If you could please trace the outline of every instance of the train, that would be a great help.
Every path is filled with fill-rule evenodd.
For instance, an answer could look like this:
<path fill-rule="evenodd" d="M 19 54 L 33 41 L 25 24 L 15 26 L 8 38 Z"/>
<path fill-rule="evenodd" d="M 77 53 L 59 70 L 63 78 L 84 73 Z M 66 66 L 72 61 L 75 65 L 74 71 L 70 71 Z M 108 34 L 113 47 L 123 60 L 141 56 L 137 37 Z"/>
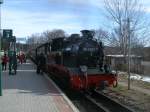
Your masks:
<path fill-rule="evenodd" d="M 43 44 L 39 46 L 30 53 L 30 56 L 32 53 L 32 58 L 36 59 L 36 56 L 42 53 L 44 54 L 46 58 L 46 62 L 45 71 L 62 82 L 64 85 L 70 87 L 71 89 L 79 91 L 86 90 L 101 89 L 107 87 L 116 87 L 117 85 L 117 76 L 116 74 L 111 72 L 110 67 L 105 59 L 103 43 L 98 41 L 94 37 L 95 32 L 88 30 L 81 30 L 81 35 L 79 34 L 73 34 L 68 37 L 60 37 L 56 38 L 49 42 Z"/>

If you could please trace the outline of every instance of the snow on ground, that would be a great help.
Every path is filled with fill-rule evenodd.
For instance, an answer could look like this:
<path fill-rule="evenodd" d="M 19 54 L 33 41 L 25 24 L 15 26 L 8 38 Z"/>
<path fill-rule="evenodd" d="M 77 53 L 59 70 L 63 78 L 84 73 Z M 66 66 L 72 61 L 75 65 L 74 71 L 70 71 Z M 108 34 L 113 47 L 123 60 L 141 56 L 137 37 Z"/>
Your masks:
<path fill-rule="evenodd" d="M 131 73 L 131 77 L 129 78 L 136 80 L 141 80 L 147 82 L 149 82 L 150 84 L 150 77 L 146 76 L 142 76 L 139 74 L 137 74 Z M 125 74 L 127 74 L 127 72 L 117 71 L 118 73 L 118 75 Z M 114 70 L 113 73 L 116 73 Z"/>

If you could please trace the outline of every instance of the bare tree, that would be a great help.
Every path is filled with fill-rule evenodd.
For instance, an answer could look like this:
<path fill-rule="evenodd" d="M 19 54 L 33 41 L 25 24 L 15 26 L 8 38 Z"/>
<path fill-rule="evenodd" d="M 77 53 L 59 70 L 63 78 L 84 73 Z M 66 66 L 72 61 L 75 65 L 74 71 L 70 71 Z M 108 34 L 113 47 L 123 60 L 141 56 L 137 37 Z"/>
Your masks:
<path fill-rule="evenodd" d="M 149 34 L 148 23 L 146 23 L 146 19 L 144 15 L 144 8 L 141 3 L 137 0 L 104 0 L 105 7 L 107 14 L 107 16 L 106 17 L 113 22 L 114 28 L 114 30 L 111 36 L 112 37 L 111 40 L 113 44 L 114 45 L 119 46 L 121 50 L 121 53 L 125 55 L 127 54 L 128 44 L 128 34 L 127 36 L 128 28 L 128 19 L 130 23 L 130 30 L 131 44 L 132 46 L 130 47 L 134 47 L 138 45 L 142 45 L 144 46 L 146 44 L 148 37 Z"/>
<path fill-rule="evenodd" d="M 32 34 L 32 35 L 28 37 L 27 43 L 30 49 L 35 48 L 40 45 L 44 43 L 48 42 L 55 38 L 61 37 L 65 37 L 65 31 L 64 31 L 60 29 L 58 29 L 50 31 L 48 30 L 42 33 L 38 33 Z"/>
<path fill-rule="evenodd" d="M 35 48 L 41 43 L 40 39 L 41 35 L 38 33 L 34 33 L 36 34 L 32 34 L 32 35 L 28 37 L 27 43 L 30 49 Z"/>
<path fill-rule="evenodd" d="M 99 39 L 97 40 L 100 41 L 104 41 L 109 40 L 109 33 L 101 28 L 97 29 L 99 30 L 95 30 L 95 38 Z"/>
<path fill-rule="evenodd" d="M 54 29 L 56 30 L 48 31 L 48 30 L 44 32 L 43 31 L 43 36 L 47 38 L 48 41 L 50 41 L 55 38 L 61 37 L 65 37 L 65 31 L 64 31 L 60 29 Z"/>

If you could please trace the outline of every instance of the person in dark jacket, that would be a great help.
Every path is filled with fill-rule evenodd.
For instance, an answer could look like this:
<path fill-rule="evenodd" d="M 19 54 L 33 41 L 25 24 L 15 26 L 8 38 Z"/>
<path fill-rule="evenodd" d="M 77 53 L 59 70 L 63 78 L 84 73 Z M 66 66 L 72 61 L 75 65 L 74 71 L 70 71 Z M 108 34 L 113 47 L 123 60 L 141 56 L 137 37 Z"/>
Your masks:
<path fill-rule="evenodd" d="M 11 55 L 9 55 L 9 75 L 12 75 L 12 71 L 13 61 L 13 56 Z"/>
<path fill-rule="evenodd" d="M 36 63 L 37 67 L 36 72 L 38 75 L 40 72 L 40 68 L 39 64 L 40 56 L 38 53 L 36 56 Z"/>
<path fill-rule="evenodd" d="M 13 64 L 14 74 L 18 73 L 17 72 L 17 59 L 16 52 L 14 52 L 13 57 Z"/>
<path fill-rule="evenodd" d="M 44 69 L 45 71 L 46 59 L 43 53 L 41 53 L 40 56 L 37 56 L 37 71 L 38 75 L 39 73 L 43 74 Z"/>

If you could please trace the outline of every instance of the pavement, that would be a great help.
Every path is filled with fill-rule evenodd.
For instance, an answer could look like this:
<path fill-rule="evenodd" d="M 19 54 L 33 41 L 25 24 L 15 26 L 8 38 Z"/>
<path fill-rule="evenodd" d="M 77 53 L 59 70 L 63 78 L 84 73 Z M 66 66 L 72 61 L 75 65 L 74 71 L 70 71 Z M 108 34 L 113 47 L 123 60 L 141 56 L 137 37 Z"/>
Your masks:
<path fill-rule="evenodd" d="M 17 75 L 8 75 L 8 71 L 3 72 L 2 75 L 2 82 L 3 94 L 4 95 L 0 96 L 0 112 L 76 112 L 74 111 L 78 112 L 78 110 L 72 104 L 68 103 L 68 101 L 64 98 L 64 94 L 53 85 L 55 84 L 52 83 L 43 76 L 41 75 L 37 75 L 36 72 L 34 65 L 30 62 L 25 63 L 27 64 L 19 64 L 17 72 Z"/>

